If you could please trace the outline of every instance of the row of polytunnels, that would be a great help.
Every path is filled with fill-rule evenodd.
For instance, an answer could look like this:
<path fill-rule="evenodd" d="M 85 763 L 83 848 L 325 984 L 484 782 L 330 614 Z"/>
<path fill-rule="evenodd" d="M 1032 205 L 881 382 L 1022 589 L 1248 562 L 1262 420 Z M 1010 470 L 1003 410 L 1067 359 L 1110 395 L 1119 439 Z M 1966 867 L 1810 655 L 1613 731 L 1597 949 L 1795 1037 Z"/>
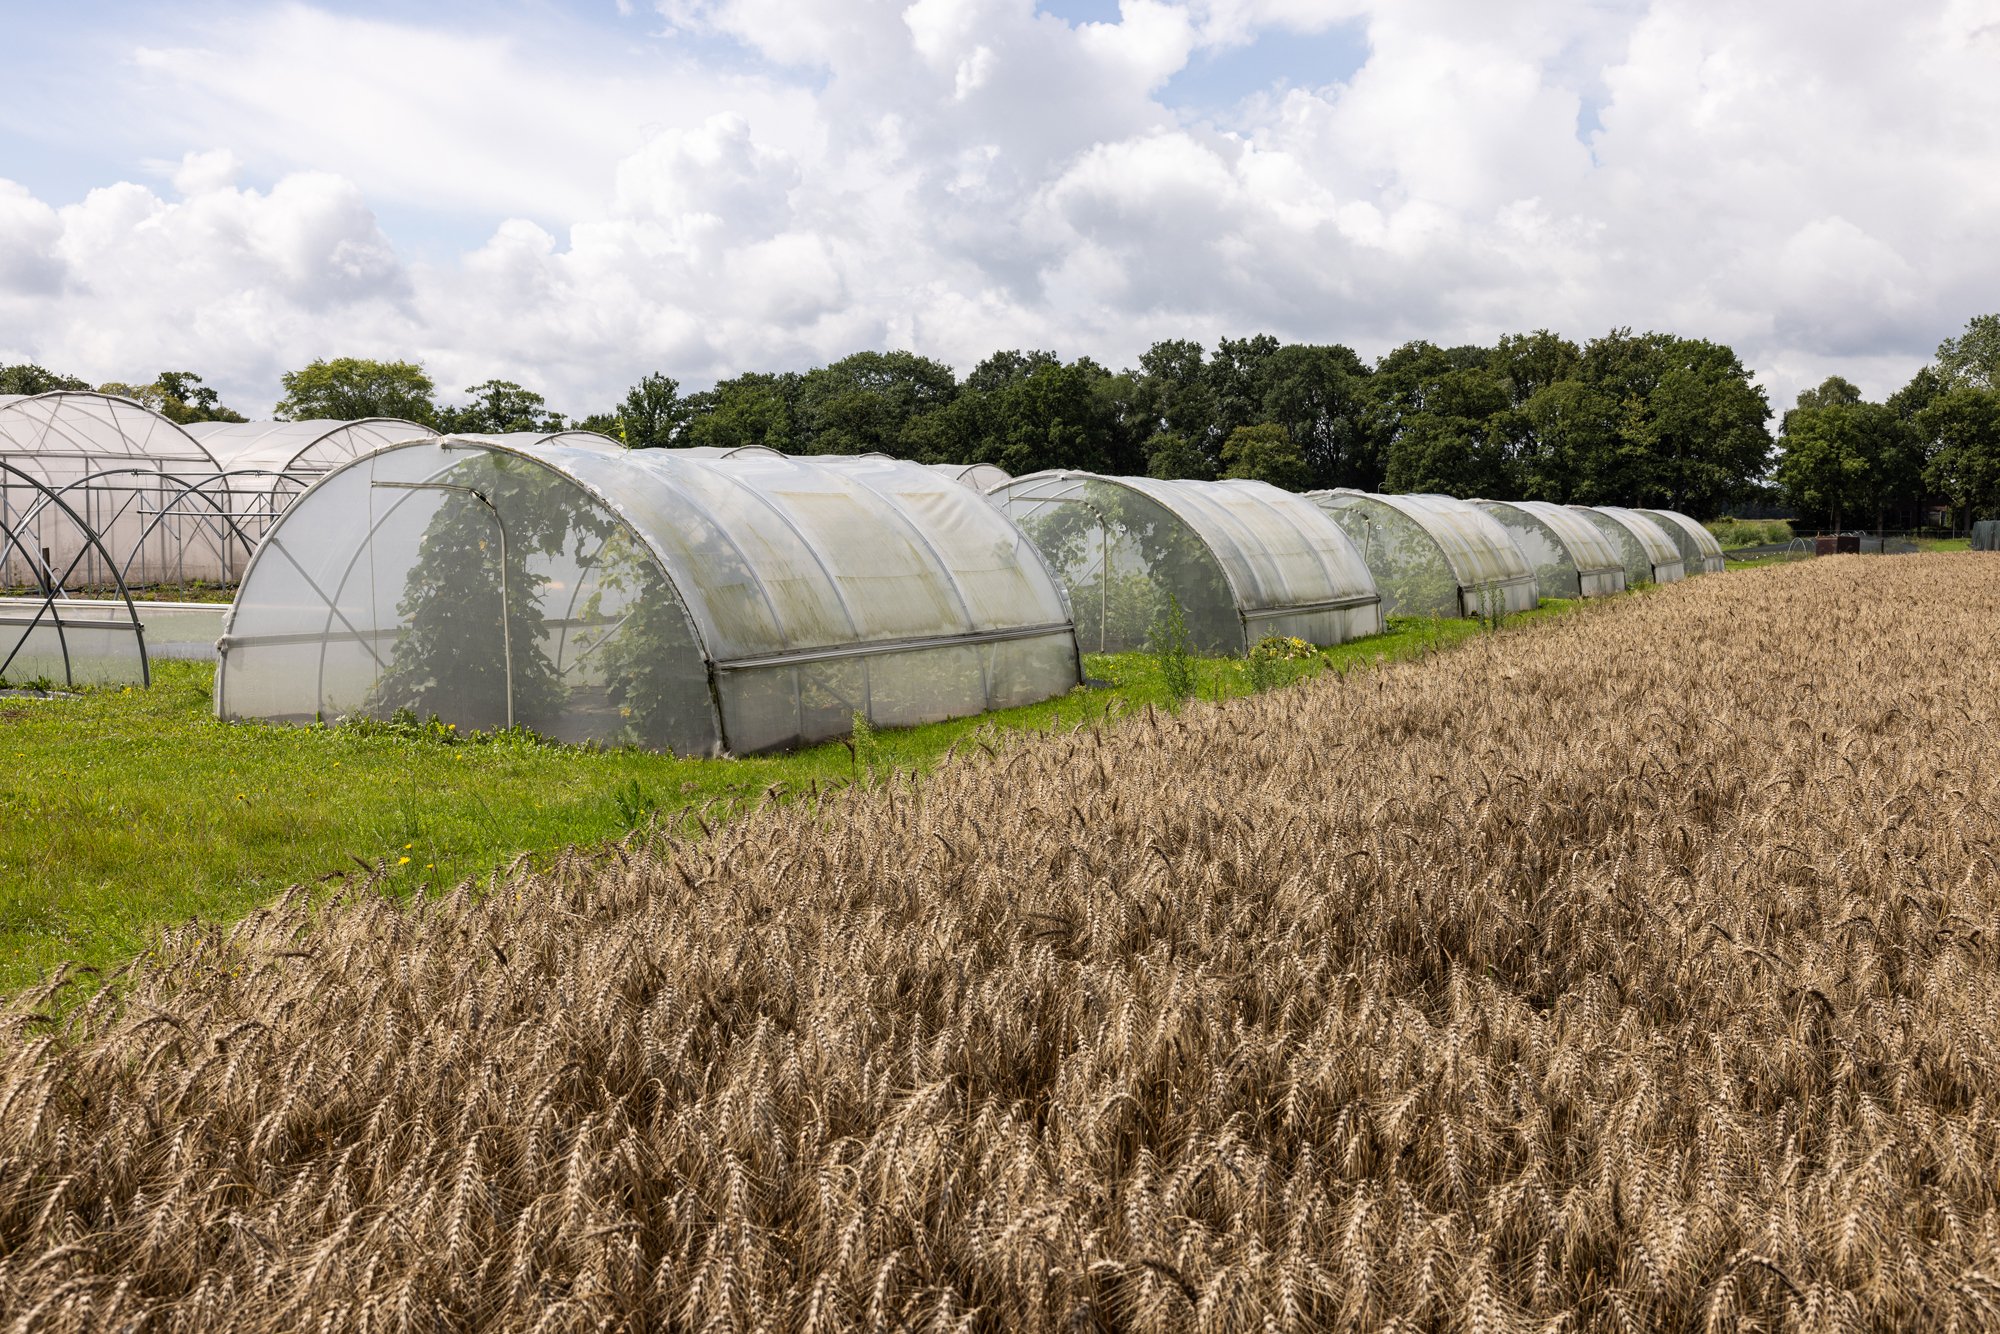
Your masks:
<path fill-rule="evenodd" d="M 1035 702 L 1083 681 L 1082 655 L 1143 649 L 1175 608 L 1195 652 L 1241 655 L 1273 635 L 1329 645 L 1382 630 L 1388 617 L 1499 614 L 1722 568 L 1721 549 L 1703 527 L 1678 513 L 1337 491 L 1298 495 L 1257 481 L 1169 481 L 1050 471 L 1014 479 L 991 465 L 925 466 L 883 457 L 789 457 L 765 449 L 628 451 L 603 436 L 438 437 L 406 422 L 212 424 L 162 432 L 139 405 L 81 393 L 0 402 L 0 476 L 7 603 L 0 611 L 0 678 L 69 681 L 143 680 L 163 638 L 199 639 L 172 619 L 200 609 L 213 618 L 219 716 L 301 722 L 411 712 L 475 730 L 518 725 L 555 739 L 706 754 L 762 752 L 847 734 L 858 715 L 879 726 L 909 725 Z M 134 591 L 191 580 L 236 587 L 232 602 L 194 609 L 138 600 Z"/>

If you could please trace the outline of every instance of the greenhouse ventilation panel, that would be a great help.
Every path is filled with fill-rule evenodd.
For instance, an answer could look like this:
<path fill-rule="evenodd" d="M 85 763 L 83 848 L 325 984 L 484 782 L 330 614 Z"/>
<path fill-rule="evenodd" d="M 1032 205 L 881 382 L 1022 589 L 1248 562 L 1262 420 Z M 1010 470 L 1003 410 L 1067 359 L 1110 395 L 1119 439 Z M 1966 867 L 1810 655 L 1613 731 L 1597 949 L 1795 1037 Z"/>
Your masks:
<path fill-rule="evenodd" d="M 0 396 L 0 459 L 15 470 L 0 477 L 0 518 L 11 538 L 0 564 L 0 582 L 9 587 L 57 586 L 74 591 L 115 589 L 121 586 L 227 580 L 248 556 L 248 546 L 235 532 L 227 504 L 204 493 L 220 470 L 215 458 L 180 426 L 134 400 L 87 391 L 59 391 L 29 396 Z"/>
<path fill-rule="evenodd" d="M 1484 511 L 1465 501 L 1437 495 L 1390 495 L 1337 490 L 1312 493 L 1311 499 L 1342 527 L 1364 558 L 1382 594 L 1385 615 L 1449 617 L 1530 610 L 1539 603 L 1535 572 L 1504 526 Z"/>
<path fill-rule="evenodd" d="M 1591 507 L 1572 505 L 1570 509 L 1586 518 L 1614 545 L 1625 568 L 1627 588 L 1648 582 L 1661 583 L 1678 582 L 1686 576 L 1679 548 L 1661 526 L 1632 509 L 1610 506 Z"/>
<path fill-rule="evenodd" d="M 1675 545 L 1681 556 L 1685 573 L 1691 575 L 1724 572 L 1726 560 L 1719 542 L 1707 528 L 1687 515 L 1678 511 L 1654 509 L 1636 509 L 1635 513 L 1653 521 Z"/>
<path fill-rule="evenodd" d="M 1503 526 L 1534 570 L 1541 597 L 1570 599 L 1605 596 L 1623 591 L 1626 586 L 1625 566 L 1613 544 L 1591 522 L 1568 507 L 1550 502 L 1524 501 L 1509 502 L 1473 501 Z"/>
<path fill-rule="evenodd" d="M 1325 645 L 1377 632 L 1382 626 L 1379 595 L 1359 554 L 1335 524 L 1304 498 L 1260 482 L 1166 481 L 1051 470 L 1010 480 L 989 495 L 1020 526 L 1063 580 L 1076 619 L 1079 642 L 1086 651 L 1121 652 L 1142 649 L 1177 601 L 1196 652 L 1242 654 L 1264 637 L 1290 636 Z"/>
<path fill-rule="evenodd" d="M 670 450 L 530 449 L 447 438 L 392 446 L 328 474 L 286 510 L 248 569 L 222 638 L 215 704 L 219 717 L 294 720 L 412 713 L 482 730 L 514 723 L 558 740 L 639 745 L 681 754 L 754 753 L 848 734 L 857 714 L 880 726 L 913 724 L 1039 701 L 1078 684 L 1077 646 L 1059 585 L 1015 527 L 971 491 L 918 465 L 885 461 L 861 467 L 758 453 L 715 459 Z"/>

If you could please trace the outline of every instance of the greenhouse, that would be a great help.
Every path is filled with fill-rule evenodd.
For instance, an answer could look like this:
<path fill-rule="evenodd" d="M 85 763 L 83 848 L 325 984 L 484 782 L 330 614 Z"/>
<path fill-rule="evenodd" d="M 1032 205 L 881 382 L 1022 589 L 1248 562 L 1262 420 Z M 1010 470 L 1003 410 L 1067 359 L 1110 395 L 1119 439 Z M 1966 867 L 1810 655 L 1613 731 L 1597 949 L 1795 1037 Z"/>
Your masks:
<path fill-rule="evenodd" d="M 0 460 L 11 467 L 0 475 L 0 526 L 9 538 L 0 568 L 0 588 L 115 589 L 119 583 L 154 585 L 202 580 L 223 583 L 242 565 L 255 538 L 241 533 L 226 499 L 207 494 L 222 468 L 204 447 L 174 422 L 130 399 L 83 391 L 62 391 L 30 396 L 0 396 Z"/>
<path fill-rule="evenodd" d="M 196 423 L 186 428 L 226 470 L 312 477 L 391 444 L 433 436 L 432 429 L 401 419 L 377 417 L 346 421 L 324 420 Z"/>
<path fill-rule="evenodd" d="M 1061 578 L 1076 618 L 1078 641 L 1087 652 L 1123 652 L 1144 649 L 1177 604 L 1196 652 L 1242 654 L 1264 638 L 1283 635 L 1326 646 L 1381 630 L 1380 595 L 1354 547 L 1330 520 L 1306 499 L 1259 482 L 1166 481 L 1051 470 L 1009 480 L 988 497 L 1017 522 Z"/>
<path fill-rule="evenodd" d="M 1029 703 L 1068 691 L 1081 679 L 1076 640 L 1059 585 L 1013 524 L 969 490 L 919 465 L 889 461 L 836 464 L 757 453 L 719 459 L 670 450 L 531 449 L 446 438 L 392 446 L 326 475 L 286 511 L 248 569 L 224 631 L 215 700 L 219 717 L 303 721 L 407 712 L 477 730 L 517 724 L 562 741 L 641 745 L 678 754 L 753 753 L 849 734 L 857 717 L 897 727 Z"/>
<path fill-rule="evenodd" d="M 523 432 L 480 434 L 457 433 L 456 439 L 517 448 L 531 448 L 557 446 L 623 453 L 627 447 L 617 439 L 596 431 L 576 430 L 561 430 L 552 432 Z"/>
<path fill-rule="evenodd" d="M 1568 599 L 1605 596 L 1625 590 L 1625 570 L 1617 549 L 1593 524 L 1566 506 L 1538 501 L 1499 502 L 1474 501 L 1503 526 L 1534 570 L 1541 597 Z"/>
<path fill-rule="evenodd" d="M 1647 582 L 1660 583 L 1677 582 L 1686 576 L 1679 549 L 1657 523 L 1630 509 L 1610 506 L 1590 507 L 1571 505 L 1570 509 L 1586 518 L 1612 543 L 1625 569 L 1627 587 L 1631 588 Z"/>
<path fill-rule="evenodd" d="M 982 494 L 989 493 L 1012 480 L 1011 475 L 996 465 L 984 463 L 962 464 L 941 464 L 927 465 Z"/>
<path fill-rule="evenodd" d="M 1475 505 L 1450 497 L 1431 495 L 1389 495 L 1337 490 L 1312 493 L 1311 499 L 1337 522 L 1360 551 L 1381 592 L 1384 615 L 1451 617 L 1531 610 L 1539 603 L 1536 574 L 1503 525 Z"/>
<path fill-rule="evenodd" d="M 1675 545 L 1681 556 L 1685 574 L 1692 575 L 1724 572 L 1726 560 L 1719 542 L 1707 528 L 1687 515 L 1677 511 L 1654 509 L 1639 509 L 1634 512 L 1654 522 Z"/>

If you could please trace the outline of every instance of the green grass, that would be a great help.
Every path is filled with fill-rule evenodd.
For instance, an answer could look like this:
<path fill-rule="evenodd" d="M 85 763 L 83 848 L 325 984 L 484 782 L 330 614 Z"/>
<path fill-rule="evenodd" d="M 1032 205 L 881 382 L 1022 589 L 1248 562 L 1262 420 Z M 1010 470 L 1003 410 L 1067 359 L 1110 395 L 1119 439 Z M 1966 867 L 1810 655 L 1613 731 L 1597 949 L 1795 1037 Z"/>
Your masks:
<path fill-rule="evenodd" d="M 1743 520 L 1726 517 L 1707 522 L 1706 526 L 1725 550 L 1790 541 L 1794 535 L 1790 521 L 1783 520 Z"/>
<path fill-rule="evenodd" d="M 417 728 L 220 724 L 211 713 L 212 666 L 158 662 L 152 688 L 88 690 L 70 698 L 0 698 L 0 994 L 25 986 L 63 959 L 104 967 L 144 949 L 155 930 L 190 920 L 231 920 L 297 883 L 316 884 L 378 868 L 403 893 L 484 876 L 524 853 L 543 857 L 570 844 L 600 845 L 656 818 L 693 827 L 694 812 L 713 822 L 777 789 L 780 795 L 938 763 L 955 744 L 994 733 L 1067 727 L 1167 701 L 1153 658 L 1132 654 L 1086 658 L 1088 674 L 1110 684 L 1025 708 L 837 742 L 782 756 L 722 761 L 554 746 L 517 736 L 460 739 Z M 1482 632 L 1478 620 L 1398 622 L 1389 632 L 1271 667 L 1279 684 L 1313 674 L 1423 655 Z M 1251 693 L 1251 666 L 1244 660 L 1199 659 L 1197 696 L 1215 700 Z M 1571 604 L 1553 603 L 1509 622 L 1560 615 Z"/>

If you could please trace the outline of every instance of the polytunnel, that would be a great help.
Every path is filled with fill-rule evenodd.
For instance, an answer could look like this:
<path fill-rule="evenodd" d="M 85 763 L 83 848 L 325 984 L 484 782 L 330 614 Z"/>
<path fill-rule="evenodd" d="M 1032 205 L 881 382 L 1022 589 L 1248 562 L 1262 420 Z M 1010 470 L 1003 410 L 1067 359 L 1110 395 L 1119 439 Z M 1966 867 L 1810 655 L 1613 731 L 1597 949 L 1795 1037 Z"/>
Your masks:
<path fill-rule="evenodd" d="M 1686 576 L 1679 549 L 1659 524 L 1631 509 L 1611 506 L 1590 507 L 1573 505 L 1568 508 L 1586 518 L 1612 543 L 1624 567 L 1628 589 L 1647 582 L 1662 583 L 1677 582 Z"/>
<path fill-rule="evenodd" d="M 1617 549 L 1593 524 L 1569 507 L 1549 502 L 1527 501 L 1508 502 L 1474 501 L 1503 526 L 1533 568 L 1541 597 L 1569 599 L 1604 596 L 1623 591 L 1626 585 L 1625 569 Z"/>
<path fill-rule="evenodd" d="M 1681 556 L 1685 574 L 1692 575 L 1724 572 L 1726 560 L 1719 542 L 1707 528 L 1686 514 L 1677 511 L 1656 509 L 1636 509 L 1635 513 L 1653 521 L 1672 541 Z"/>
<path fill-rule="evenodd" d="M 927 465 L 933 469 L 951 477 L 956 481 L 982 494 L 987 494 L 1012 480 L 1011 474 L 995 465 L 986 463 L 958 464 L 952 462 Z"/>
<path fill-rule="evenodd" d="M 1390 495 L 1337 490 L 1314 492 L 1310 498 L 1340 525 L 1362 554 L 1382 594 L 1384 615 L 1452 617 L 1531 610 L 1539 601 L 1535 572 L 1500 522 L 1469 502 L 1439 495 Z"/>
<path fill-rule="evenodd" d="M 136 585 L 226 580 L 246 553 L 226 504 L 203 493 L 221 469 L 212 455 L 177 424 L 132 399 L 86 391 L 57 391 L 33 396 L 0 396 L 0 458 L 14 470 L 0 475 L 0 523 L 13 538 L 0 562 L 0 585 L 10 588 L 55 586 L 72 590 L 114 589 L 121 581 Z M 70 513 L 56 512 L 55 497 Z"/>
<path fill-rule="evenodd" d="M 447 438 L 392 446 L 328 474 L 287 510 L 251 562 L 225 627 L 215 694 L 218 716 L 295 721 L 409 711 L 475 729 L 520 724 L 562 741 L 642 745 L 681 754 L 763 751 L 848 734 L 857 714 L 877 725 L 908 725 L 1033 702 L 1071 689 L 1081 678 L 1075 638 L 1060 587 L 1013 524 L 966 489 L 917 465 L 886 462 L 865 469 L 765 454 L 714 459 L 676 451 L 517 447 Z"/>
<path fill-rule="evenodd" d="M 430 437 L 435 431 L 417 423 L 395 418 L 374 417 L 350 420 L 313 419 L 296 421 L 210 422 L 192 424 L 186 429 L 215 457 L 222 469 L 313 477 L 356 458 L 397 442 Z"/>
<path fill-rule="evenodd" d="M 1086 651 L 1121 652 L 1142 649 L 1177 600 L 1196 652 L 1242 654 L 1266 636 L 1290 636 L 1329 645 L 1381 630 L 1380 597 L 1364 563 L 1340 529 L 1306 499 L 1259 482 L 1166 481 L 1052 470 L 1010 480 L 987 496 L 1017 522 L 1057 573 L 1069 595 L 1079 642 Z"/>
<path fill-rule="evenodd" d="M 522 432 L 477 434 L 461 433 L 454 435 L 455 439 L 520 448 L 559 446 L 613 452 L 624 452 L 627 447 L 619 441 L 600 432 L 583 430 L 562 430 L 550 432 Z"/>

